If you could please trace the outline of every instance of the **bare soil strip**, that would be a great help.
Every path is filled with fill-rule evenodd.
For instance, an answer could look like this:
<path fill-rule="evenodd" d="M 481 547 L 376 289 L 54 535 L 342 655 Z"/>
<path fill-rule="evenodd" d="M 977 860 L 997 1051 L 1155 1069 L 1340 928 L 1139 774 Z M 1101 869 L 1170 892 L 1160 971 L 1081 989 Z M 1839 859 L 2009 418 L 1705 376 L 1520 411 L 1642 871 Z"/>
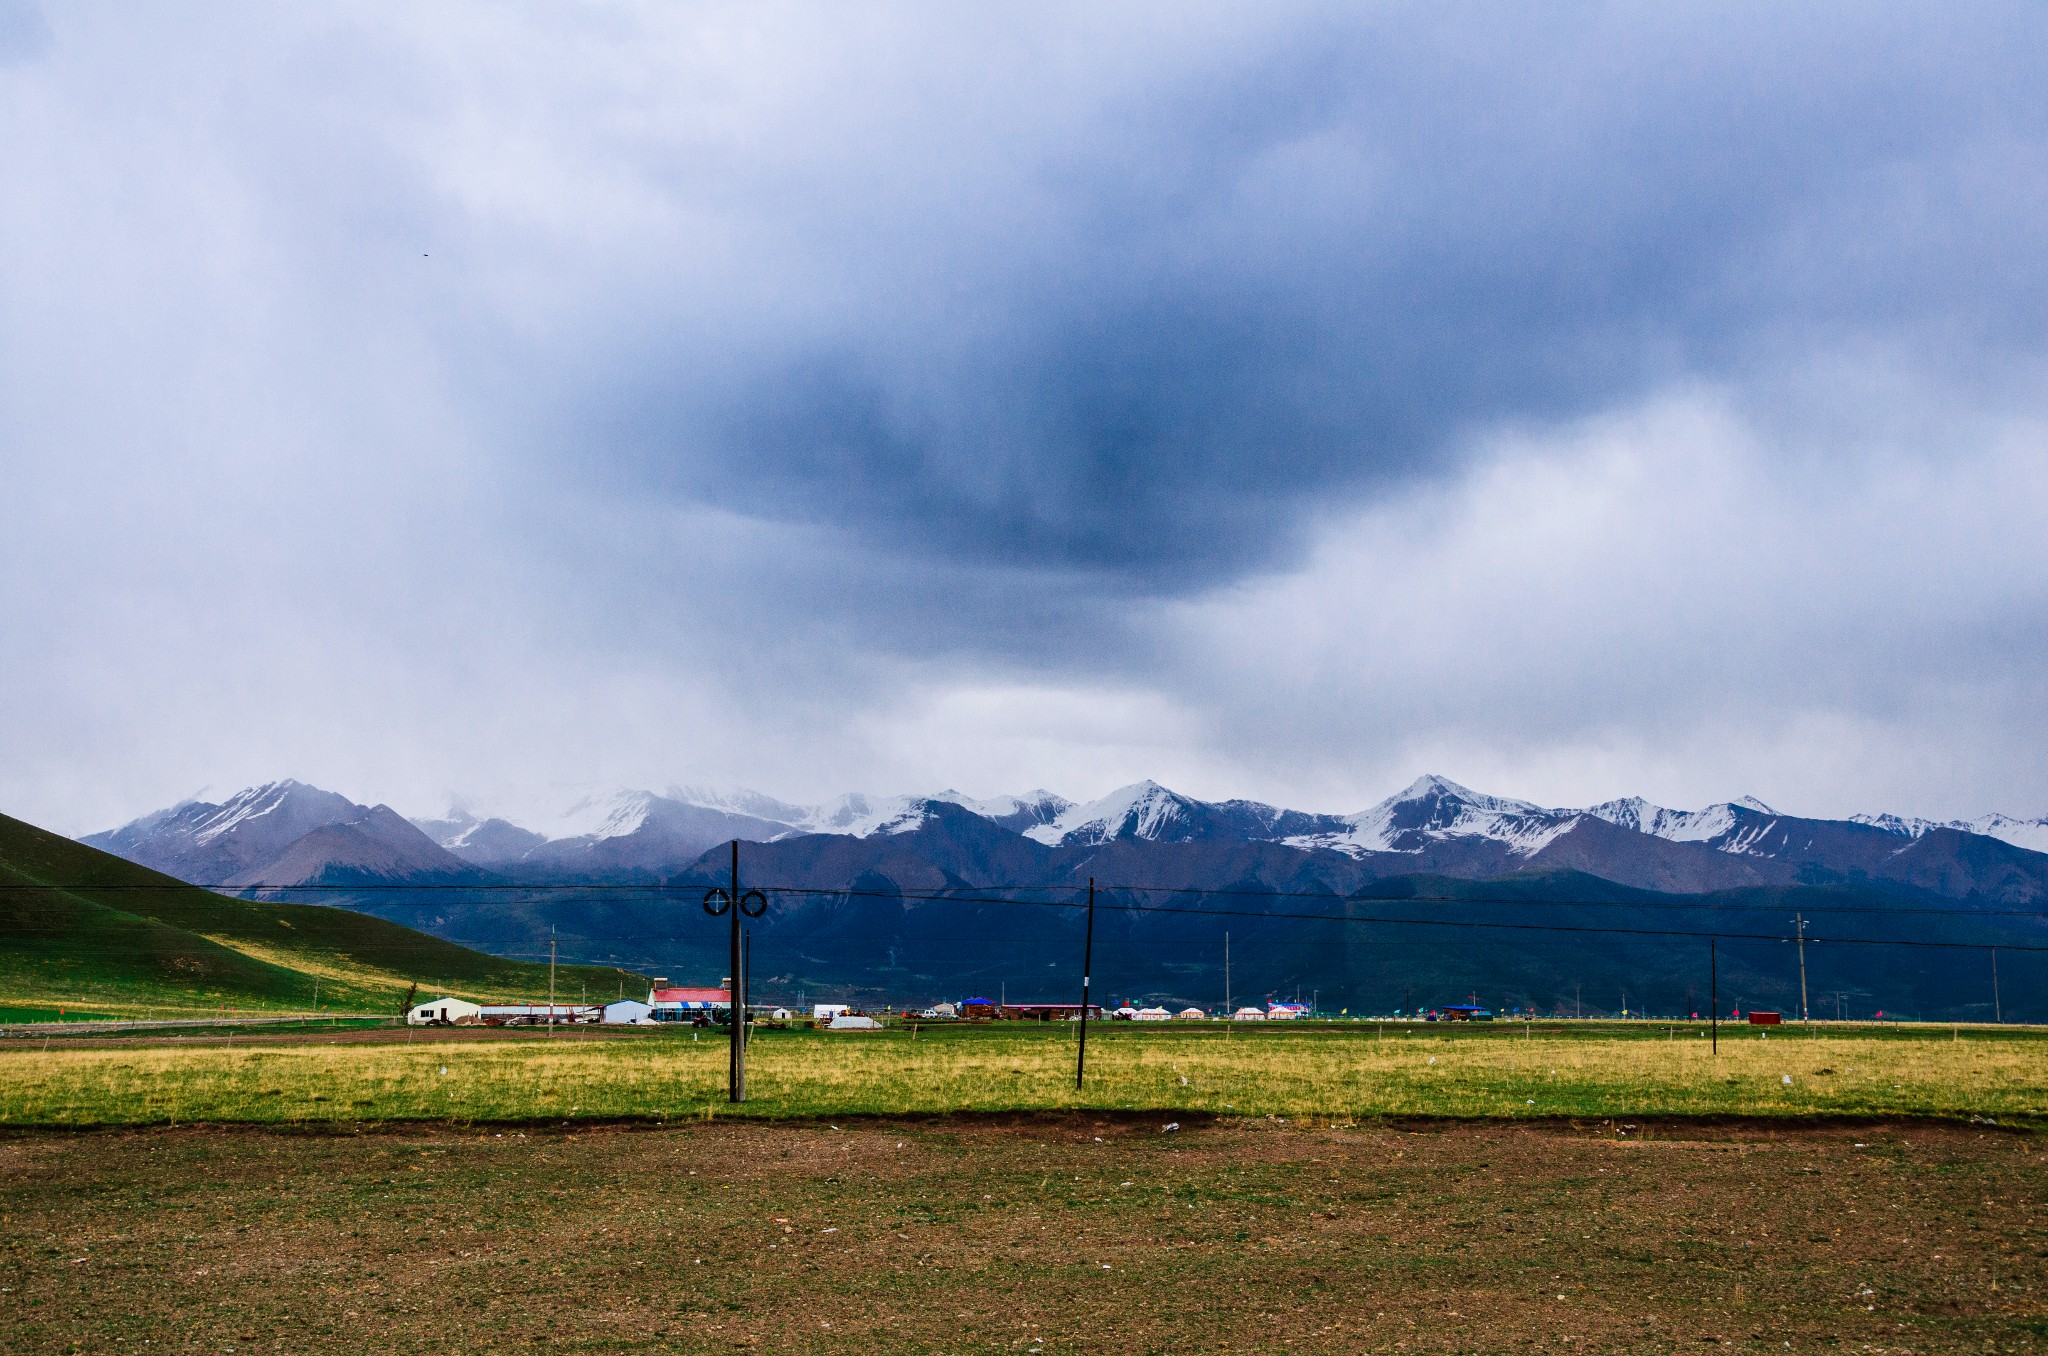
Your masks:
<path fill-rule="evenodd" d="M 1273 1120 L 1191 1120 L 1067 1113 L 1008 1118 L 706 1123 L 668 1128 L 389 1127 L 362 1133 L 224 1128 L 12 1133 L 0 1139 L 0 1350 L 318 1352 L 1288 1352 L 2035 1351 L 2048 1343 L 2048 1205 L 2039 1135 L 1916 1122 L 1802 1127 L 1659 1122 L 1306 1126 Z"/>

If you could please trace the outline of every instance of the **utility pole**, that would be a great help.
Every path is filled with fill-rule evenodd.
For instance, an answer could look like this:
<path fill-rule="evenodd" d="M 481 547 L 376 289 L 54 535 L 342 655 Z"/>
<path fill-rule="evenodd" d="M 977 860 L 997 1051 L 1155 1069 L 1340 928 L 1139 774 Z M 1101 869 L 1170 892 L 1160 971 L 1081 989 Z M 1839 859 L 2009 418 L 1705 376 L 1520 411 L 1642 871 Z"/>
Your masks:
<path fill-rule="evenodd" d="M 557 944 L 555 927 L 551 925 L 549 974 L 549 1000 L 547 1033 L 551 1038 L 555 1023 L 556 971 Z"/>
<path fill-rule="evenodd" d="M 738 1103 L 745 1101 L 745 1078 L 744 1051 L 739 1004 L 743 962 L 740 911 L 733 907 L 730 911 L 729 1002 L 729 1102 Z M 739 895 L 738 866 L 738 841 L 735 837 L 731 844 L 730 895 L 735 902 Z"/>
<path fill-rule="evenodd" d="M 1225 1012 L 1226 1018 L 1234 1016 L 1234 1010 L 1231 999 L 1231 972 L 1230 949 L 1230 935 L 1226 930 L 1225 939 L 1225 965 L 1226 995 Z"/>
<path fill-rule="evenodd" d="M 1804 960 L 1804 932 L 1803 913 L 1795 913 L 1801 990 L 1801 1021 L 1803 1026 L 1809 1024 L 1807 976 Z"/>
<path fill-rule="evenodd" d="M 1092 963 L 1092 936 L 1095 907 L 1095 882 L 1091 876 L 1088 887 L 1088 899 L 1084 946 L 1084 959 L 1079 1021 L 1079 1038 L 1077 1052 L 1076 1089 L 1082 1088 L 1085 1069 L 1085 1047 L 1089 1010 Z"/>
<path fill-rule="evenodd" d="M 714 887 L 704 896 L 703 907 L 712 917 L 727 916 L 729 920 L 729 1103 L 745 1102 L 744 997 L 744 952 L 740 917 L 760 918 L 765 912 L 768 900 L 758 889 L 741 892 L 739 874 L 739 842 L 735 838 L 731 843 L 729 887 Z"/>
<path fill-rule="evenodd" d="M 1994 994 L 1994 1022 L 2002 1025 L 2002 1009 L 2000 1001 L 1997 961 L 1997 947 L 1992 947 L 1991 952 L 1991 966 Z"/>
<path fill-rule="evenodd" d="M 1718 1052 L 1718 983 L 1717 938 L 1710 937 L 1710 1022 L 1712 1053 L 1717 1056 Z"/>

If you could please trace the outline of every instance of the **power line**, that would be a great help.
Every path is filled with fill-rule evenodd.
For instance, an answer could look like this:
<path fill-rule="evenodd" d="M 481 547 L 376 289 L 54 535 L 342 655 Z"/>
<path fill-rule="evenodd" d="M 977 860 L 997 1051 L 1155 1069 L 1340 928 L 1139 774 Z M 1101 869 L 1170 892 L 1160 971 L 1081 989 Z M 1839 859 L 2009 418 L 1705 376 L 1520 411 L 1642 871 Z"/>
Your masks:
<path fill-rule="evenodd" d="M 1390 918 L 1370 915 L 1301 913 L 1284 911 L 1181 908 L 1165 904 L 1107 903 L 1101 907 L 1133 913 L 1378 925 L 1463 928 L 1568 934 L 1766 941 L 1780 943 L 1789 939 L 1781 934 L 1675 929 L 1605 927 L 1562 923 L 1521 923 L 1471 919 Z M 1083 909 L 1086 902 L 998 897 L 976 892 L 1006 887 L 972 887 L 948 892 L 870 891 L 808 887 L 763 886 L 754 888 L 777 893 L 835 898 L 877 898 L 936 902 Z M 1535 900 L 1519 898 L 1480 899 L 1464 896 L 1338 896 L 1301 893 L 1187 889 L 1176 893 L 1263 898 L 1318 898 L 1340 903 L 1493 903 L 1535 907 L 1582 904 L 1613 906 L 1615 901 Z M 1812 939 L 1842 945 L 1892 946 L 1923 949 L 1986 950 L 1993 947 L 2022 952 L 2048 952 L 2048 945 L 1894 938 L 1832 937 Z M 539 887 L 576 889 L 617 888 L 688 890 L 693 886 L 583 886 Z M 361 887 L 251 886 L 246 889 L 365 889 Z M 559 903 L 617 903 L 606 898 L 555 900 Z M 1929 911 L 1960 919 L 1981 915 Z M 1070 887 L 1008 887 L 1049 891 Z M 170 889 L 174 886 L 134 886 L 138 889 Z M 1874 909 L 1866 911 L 1882 916 L 1891 911 Z M 13 888 L 60 889 L 64 887 L 42 886 Z M 1138 887 L 1163 891 L 1167 887 Z M 248 900 L 252 903 L 290 903 Z"/>
<path fill-rule="evenodd" d="M 1279 911 L 1182 908 L 1162 904 L 1104 903 L 1100 907 L 1132 913 L 1377 925 L 1465 928 L 1570 934 L 1765 941 L 1779 944 L 1789 939 L 1782 934 L 1673 929 L 1629 928 L 1567 924 L 1521 923 L 1467 919 L 1394 918 L 1359 914 L 1325 914 Z M 956 892 L 865 891 L 850 889 L 760 886 L 755 888 L 778 893 L 837 898 L 863 897 L 934 902 L 1007 905 L 1082 910 L 1086 902 L 969 895 Z M 1985 950 L 1995 945 L 2008 950 L 2048 953 L 2048 945 L 1945 941 L 1899 938 L 1830 937 L 1811 939 L 1842 945 L 1894 946 L 1927 949 Z M 1470 903 L 1460 896 L 1364 896 L 1336 902 L 1404 903 L 1409 902 Z M 1502 900 L 1523 905 L 1541 905 L 1552 901 Z M 605 903 L 614 901 L 592 899 L 557 902 Z M 1216 891 L 1220 894 L 1240 895 L 1247 892 Z M 1333 897 L 1289 895 L 1281 897 Z"/>
<path fill-rule="evenodd" d="M 703 888 L 703 881 L 677 881 L 673 883 L 607 881 L 452 884 L 417 883 L 193 885 L 184 882 L 163 885 L 134 883 L 80 884 L 0 884 L 0 891 L 48 889 L 66 892 L 124 890 L 147 891 L 200 889 L 224 898 L 257 903 L 290 903 L 295 901 L 250 898 L 251 891 L 374 894 L 401 893 L 555 893 L 585 891 L 679 894 Z M 1379 894 L 1367 892 L 1308 891 L 1102 884 L 1097 887 L 1103 893 L 1184 895 L 1271 899 L 1362 900 L 1380 903 L 1423 902 L 1532 907 L 1571 907 L 1669 911 L 1780 912 L 1783 904 L 1751 904 L 1732 902 L 1688 902 L 1653 890 L 1661 899 L 1627 900 L 1460 894 Z M 938 893 L 779 885 L 759 887 L 783 894 L 918 899 L 968 900 L 995 890 L 1009 895 L 1019 891 L 1086 893 L 1086 885 L 1026 885 L 957 886 Z M 2048 909 L 1968 909 L 1903 905 L 1803 905 L 1803 912 L 1885 916 L 1931 916 L 1960 918 L 2015 917 L 2048 919 Z M 622 902 L 607 898 L 556 902 Z"/>

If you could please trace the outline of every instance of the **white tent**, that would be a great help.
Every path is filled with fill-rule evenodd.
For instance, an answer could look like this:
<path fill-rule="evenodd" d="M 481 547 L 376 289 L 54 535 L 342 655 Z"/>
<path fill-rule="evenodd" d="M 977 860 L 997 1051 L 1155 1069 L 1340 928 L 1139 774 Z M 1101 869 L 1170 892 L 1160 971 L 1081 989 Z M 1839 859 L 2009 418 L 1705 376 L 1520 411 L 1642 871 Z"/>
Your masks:
<path fill-rule="evenodd" d="M 842 1011 L 832 1017 L 826 1029 L 835 1031 L 858 1030 L 881 1030 L 880 1023 L 871 1017 L 847 1013 Z"/>
<path fill-rule="evenodd" d="M 1189 1007 L 1180 1011 L 1177 1015 L 1180 1020 L 1208 1020 L 1209 1014 L 1205 1011 L 1197 1007 Z"/>
<path fill-rule="evenodd" d="M 1267 1014 L 1264 1010 L 1248 1006 L 1239 1008 L 1232 1016 L 1233 1021 L 1267 1021 Z"/>
<path fill-rule="evenodd" d="M 431 1025 L 478 1024 L 481 1020 L 482 1007 L 472 1002 L 445 996 L 415 1006 L 408 1011 L 406 1020 L 409 1025 Z"/>
<path fill-rule="evenodd" d="M 1173 1014 L 1165 1008 L 1153 1006 L 1138 1010 L 1134 1015 L 1133 1020 L 1148 1022 L 1162 1022 L 1171 1020 Z"/>
<path fill-rule="evenodd" d="M 1117 1008 L 1109 1014 L 1112 1019 L 1119 1020 L 1136 1020 L 1139 1010 L 1127 1004 Z"/>

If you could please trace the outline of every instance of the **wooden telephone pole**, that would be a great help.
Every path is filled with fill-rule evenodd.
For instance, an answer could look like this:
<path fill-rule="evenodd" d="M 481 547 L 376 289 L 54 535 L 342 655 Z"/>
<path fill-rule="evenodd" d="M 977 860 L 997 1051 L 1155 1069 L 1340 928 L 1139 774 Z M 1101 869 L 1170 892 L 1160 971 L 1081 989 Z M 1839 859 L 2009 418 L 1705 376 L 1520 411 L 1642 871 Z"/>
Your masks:
<path fill-rule="evenodd" d="M 1804 958 L 1804 932 L 1803 913 L 1795 913 L 1801 992 L 1801 1025 L 1809 1024 L 1807 976 Z"/>

